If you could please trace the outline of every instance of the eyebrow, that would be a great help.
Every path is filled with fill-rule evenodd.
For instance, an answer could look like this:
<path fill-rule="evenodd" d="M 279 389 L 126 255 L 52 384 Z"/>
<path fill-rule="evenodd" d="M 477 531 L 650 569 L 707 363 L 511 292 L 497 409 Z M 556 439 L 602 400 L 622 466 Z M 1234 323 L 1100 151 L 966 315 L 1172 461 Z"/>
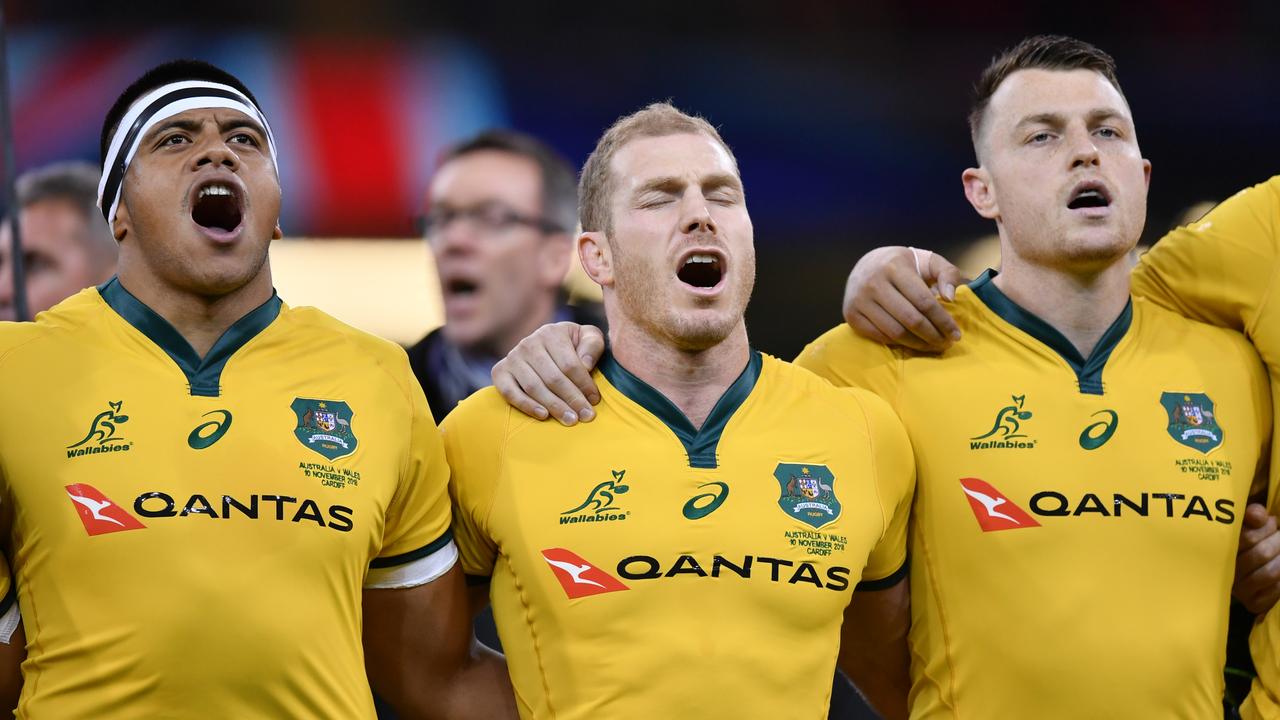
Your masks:
<path fill-rule="evenodd" d="M 1066 124 L 1066 116 L 1060 113 L 1046 112 L 1027 116 L 1021 119 L 1015 127 L 1019 128 L 1029 125 L 1043 124 L 1053 126 L 1060 126 Z M 1091 110 L 1086 116 L 1088 121 L 1095 122 L 1114 118 L 1118 118 L 1128 123 L 1129 118 L 1117 109 L 1104 107 Z"/>
<path fill-rule="evenodd" d="M 172 118 L 157 125 L 148 131 L 144 139 L 149 140 L 170 130 L 177 129 L 194 134 L 200 130 L 204 123 L 198 120 L 190 119 Z M 264 137 L 266 136 L 265 129 L 258 123 L 252 119 L 242 115 L 237 117 L 232 117 L 219 123 L 219 133 L 225 133 L 238 128 L 247 128 Z"/>

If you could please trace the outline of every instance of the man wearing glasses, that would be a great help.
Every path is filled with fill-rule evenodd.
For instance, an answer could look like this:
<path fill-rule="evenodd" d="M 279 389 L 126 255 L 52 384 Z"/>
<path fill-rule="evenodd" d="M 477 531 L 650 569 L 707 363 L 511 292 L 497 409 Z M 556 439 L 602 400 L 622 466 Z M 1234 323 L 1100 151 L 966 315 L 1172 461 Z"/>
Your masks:
<path fill-rule="evenodd" d="M 423 388 L 437 423 L 461 400 L 489 384 L 492 365 L 532 331 L 546 323 L 568 320 L 581 324 L 601 325 L 599 306 L 567 306 L 560 288 L 571 261 L 572 237 L 577 218 L 577 186 L 575 172 L 565 160 L 540 141 L 521 133 L 492 130 L 461 142 L 444 151 L 427 193 L 424 231 L 433 252 L 445 306 L 446 323 L 408 350 L 412 367 Z"/>

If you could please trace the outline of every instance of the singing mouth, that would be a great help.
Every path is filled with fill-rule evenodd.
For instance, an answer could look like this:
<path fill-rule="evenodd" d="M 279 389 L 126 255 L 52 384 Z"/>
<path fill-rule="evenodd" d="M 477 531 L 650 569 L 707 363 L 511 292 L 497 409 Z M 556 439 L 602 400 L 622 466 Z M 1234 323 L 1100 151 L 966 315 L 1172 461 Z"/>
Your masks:
<path fill-rule="evenodd" d="M 710 289 L 716 287 L 724 277 L 725 259 L 715 252 L 695 251 L 685 257 L 676 274 L 679 280 L 689 286 L 702 289 Z"/>
<path fill-rule="evenodd" d="M 243 202 L 239 190 L 230 183 L 214 180 L 199 187 L 192 205 L 191 216 L 196 225 L 209 229 L 230 232 L 238 228 L 243 220 Z"/>

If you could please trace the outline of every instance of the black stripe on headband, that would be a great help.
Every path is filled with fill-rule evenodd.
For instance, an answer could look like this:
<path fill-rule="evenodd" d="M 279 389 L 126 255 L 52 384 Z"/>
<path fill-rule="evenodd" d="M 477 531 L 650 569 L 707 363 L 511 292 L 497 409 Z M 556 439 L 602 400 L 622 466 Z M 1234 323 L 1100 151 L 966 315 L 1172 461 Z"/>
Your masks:
<path fill-rule="evenodd" d="M 118 149 L 104 187 L 101 211 L 109 225 L 112 220 L 109 216 L 111 206 L 115 203 L 120 186 L 127 168 L 126 159 L 130 150 L 144 126 L 161 109 L 174 102 L 194 97 L 215 97 L 233 100 L 246 104 L 261 113 L 260 109 L 245 96 L 231 91 L 205 86 L 177 89 L 156 99 L 137 117 Z"/>

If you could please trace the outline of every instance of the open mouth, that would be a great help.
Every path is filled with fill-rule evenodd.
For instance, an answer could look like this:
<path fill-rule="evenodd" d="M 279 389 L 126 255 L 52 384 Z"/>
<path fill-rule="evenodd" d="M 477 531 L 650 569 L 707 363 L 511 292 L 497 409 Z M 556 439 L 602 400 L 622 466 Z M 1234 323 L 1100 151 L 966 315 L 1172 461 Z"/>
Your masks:
<path fill-rule="evenodd" d="M 200 188 L 192 205 L 191 217 L 195 223 L 205 228 L 229 232 L 239 227 L 242 221 L 243 215 L 239 193 L 232 185 L 215 181 Z"/>
<path fill-rule="evenodd" d="M 1106 187 L 1100 183 L 1092 182 L 1086 182 L 1078 185 L 1072 195 L 1067 207 L 1073 210 L 1087 208 L 1104 208 L 1110 205 L 1111 199 Z"/>
<path fill-rule="evenodd" d="M 466 297 L 472 296 L 479 291 L 479 287 L 478 283 L 467 279 L 456 278 L 446 281 L 444 289 L 446 294 L 451 296 Z"/>
<path fill-rule="evenodd" d="M 713 288 L 719 284 L 724 274 L 722 258 L 712 253 L 694 253 L 687 256 L 677 272 L 677 278 L 684 283 L 693 287 L 707 289 Z"/>

